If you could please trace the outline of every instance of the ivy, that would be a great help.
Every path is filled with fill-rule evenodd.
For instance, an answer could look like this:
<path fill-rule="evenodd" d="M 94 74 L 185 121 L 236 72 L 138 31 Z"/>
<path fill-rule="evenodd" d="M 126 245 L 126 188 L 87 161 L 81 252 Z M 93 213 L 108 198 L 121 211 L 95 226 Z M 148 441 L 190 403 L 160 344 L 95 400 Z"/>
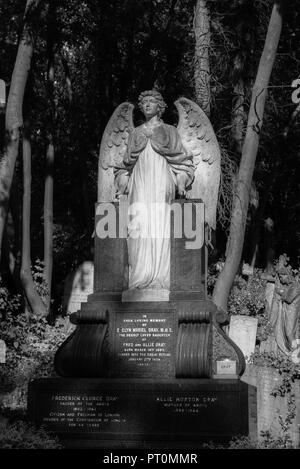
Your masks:
<path fill-rule="evenodd" d="M 282 379 L 279 385 L 272 391 L 272 395 L 275 397 L 278 395 L 283 397 L 291 392 L 292 388 L 292 384 L 295 380 L 300 379 L 300 365 L 293 363 L 291 359 L 282 355 L 277 355 L 272 352 L 262 352 L 256 351 L 250 358 L 250 364 L 261 366 L 265 366 L 273 368 L 277 370 Z"/>
<path fill-rule="evenodd" d="M 4 421 L 0 422 L 0 448 L 3 449 L 62 449 L 62 446 L 57 437 L 49 434 L 42 427 L 38 428 L 22 420 L 18 420 L 11 423 L 8 421 Z"/>

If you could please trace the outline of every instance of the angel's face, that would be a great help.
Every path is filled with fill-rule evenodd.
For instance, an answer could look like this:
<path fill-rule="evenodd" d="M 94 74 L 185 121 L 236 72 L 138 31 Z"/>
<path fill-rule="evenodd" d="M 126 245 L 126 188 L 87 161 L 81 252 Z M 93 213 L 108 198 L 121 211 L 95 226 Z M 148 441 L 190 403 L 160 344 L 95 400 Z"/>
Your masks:
<path fill-rule="evenodd" d="M 147 96 L 143 99 L 142 104 L 142 110 L 147 120 L 155 116 L 160 114 L 160 108 L 159 103 L 155 97 L 151 96 Z"/>

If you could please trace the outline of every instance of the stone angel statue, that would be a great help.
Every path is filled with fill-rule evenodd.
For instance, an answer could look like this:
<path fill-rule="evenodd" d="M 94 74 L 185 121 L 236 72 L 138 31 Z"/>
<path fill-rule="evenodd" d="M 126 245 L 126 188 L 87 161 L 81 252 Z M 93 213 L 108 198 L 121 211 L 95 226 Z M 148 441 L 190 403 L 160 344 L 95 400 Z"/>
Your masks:
<path fill-rule="evenodd" d="M 128 221 L 129 289 L 142 289 L 168 291 L 170 279 L 170 241 L 169 237 L 170 223 L 169 211 L 171 202 L 176 196 L 201 199 L 205 204 L 206 223 L 215 230 L 216 220 L 216 210 L 220 177 L 220 152 L 216 137 L 209 119 L 196 103 L 183 97 L 175 102 L 179 115 L 179 121 L 177 127 L 164 123 L 161 117 L 166 107 L 164 100 L 160 93 L 153 89 L 139 94 L 139 107 L 145 117 L 145 123 L 135 128 L 133 122 L 133 104 L 126 102 L 121 104 L 115 111 L 109 121 L 103 135 L 100 149 L 98 183 L 98 202 L 111 202 L 123 194 L 128 196 L 129 205 L 138 204 L 143 207 L 140 216 Z"/>

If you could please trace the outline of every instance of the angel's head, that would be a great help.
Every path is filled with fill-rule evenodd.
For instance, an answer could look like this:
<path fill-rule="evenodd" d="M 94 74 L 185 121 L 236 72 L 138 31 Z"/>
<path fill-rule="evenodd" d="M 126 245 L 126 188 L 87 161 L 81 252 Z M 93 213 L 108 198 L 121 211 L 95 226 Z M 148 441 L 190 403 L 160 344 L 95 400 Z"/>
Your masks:
<path fill-rule="evenodd" d="M 154 90 L 148 90 L 143 92 L 139 96 L 138 103 L 140 109 L 146 117 L 153 117 L 150 115 L 158 115 L 160 118 L 164 111 L 167 106 L 163 99 L 162 95 L 158 91 Z"/>

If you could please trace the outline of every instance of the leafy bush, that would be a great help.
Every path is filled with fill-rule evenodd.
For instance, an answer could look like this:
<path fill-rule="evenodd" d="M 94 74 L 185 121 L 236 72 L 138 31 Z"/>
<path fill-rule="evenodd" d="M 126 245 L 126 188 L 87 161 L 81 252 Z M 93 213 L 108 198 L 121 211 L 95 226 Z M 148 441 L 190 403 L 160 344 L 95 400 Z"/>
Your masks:
<path fill-rule="evenodd" d="M 241 276 L 237 276 L 235 280 L 229 297 L 228 306 L 228 312 L 231 314 L 236 314 L 252 316 L 263 316 L 265 304 L 265 281 L 261 279 L 262 271 L 258 269 L 255 269 L 254 273 L 246 279 Z"/>
<path fill-rule="evenodd" d="M 63 447 L 59 442 L 58 438 L 48 434 L 42 427 L 38 428 L 24 421 L 20 420 L 12 423 L 5 421 L 0 423 L 0 448 L 3 449 L 62 449 Z"/>
<path fill-rule="evenodd" d="M 229 315 L 243 315 L 256 317 L 258 320 L 257 341 L 265 340 L 269 335 L 271 331 L 271 326 L 265 310 L 265 291 L 266 281 L 262 277 L 263 271 L 259 269 L 255 269 L 252 275 L 247 278 L 237 274 L 228 299 L 228 310 Z M 208 292 L 212 294 L 216 280 L 222 267 L 222 262 L 210 265 L 207 284 L 208 284 Z"/>
<path fill-rule="evenodd" d="M 8 313 L 15 313 L 19 312 L 21 307 L 22 301 L 21 295 L 11 295 L 6 287 L 3 286 L 0 277 L 0 319 Z"/>
<path fill-rule="evenodd" d="M 203 449 L 294 449 L 292 442 L 286 430 L 284 431 L 282 436 L 278 437 L 274 436 L 270 431 L 262 431 L 260 441 L 254 440 L 247 436 L 238 436 L 233 438 L 226 446 L 224 445 L 211 442 L 203 444 Z"/>
<path fill-rule="evenodd" d="M 281 382 L 277 388 L 274 388 L 273 395 L 276 396 L 276 395 L 283 396 L 286 394 L 291 392 L 292 388 L 291 389 L 292 384 L 296 379 L 300 379 L 300 365 L 294 363 L 289 357 L 282 355 L 277 355 L 272 352 L 260 352 L 256 351 L 250 358 L 250 363 L 257 366 L 265 366 L 275 368 L 282 377 Z"/>
<path fill-rule="evenodd" d="M 265 286 L 266 282 L 262 278 L 262 270 L 258 269 L 255 269 L 253 274 L 246 278 L 241 275 L 236 275 L 228 300 L 228 314 L 236 314 L 254 316 L 262 315 L 265 304 Z M 209 267 L 207 283 L 208 293 L 212 294 L 214 286 L 222 266 L 223 262 L 220 262 L 213 264 Z"/>
<path fill-rule="evenodd" d="M 248 437 L 245 436 L 233 438 L 229 445 L 229 449 L 293 449 L 292 442 L 289 435 L 285 434 L 281 437 L 275 437 L 271 432 L 267 431 L 265 432 L 261 432 L 262 437 L 260 441 L 253 441 Z"/>
<path fill-rule="evenodd" d="M 16 315 L 9 312 L 0 320 L 0 336 L 6 343 L 6 344 L 10 349 L 22 354 L 23 356 L 32 357 L 41 350 L 52 349 L 58 345 L 58 343 L 66 338 L 65 323 L 68 319 L 59 318 L 53 326 L 48 324 L 47 320 L 44 318 L 38 318 L 33 315 L 28 315 L 24 313 Z"/>
<path fill-rule="evenodd" d="M 37 318 L 31 315 L 28 316 L 24 313 L 17 315 L 9 313 L 0 322 L 0 338 L 6 342 L 7 348 L 7 359 L 5 364 L 1 365 L 0 386 L 3 392 L 9 393 L 4 400 L 6 406 L 10 406 L 14 408 L 22 408 L 26 407 L 26 402 L 27 384 L 32 379 L 45 377 L 56 376 L 53 365 L 54 359 L 54 355 L 58 347 L 67 337 L 70 333 L 69 318 L 58 318 L 53 326 L 48 324 L 46 320 L 42 318 Z"/>
<path fill-rule="evenodd" d="M 49 296 L 49 288 L 44 276 L 44 269 L 45 265 L 44 262 L 39 259 L 36 259 L 32 269 L 32 275 L 36 290 L 39 295 L 44 303 L 45 303 L 45 299 Z"/>

